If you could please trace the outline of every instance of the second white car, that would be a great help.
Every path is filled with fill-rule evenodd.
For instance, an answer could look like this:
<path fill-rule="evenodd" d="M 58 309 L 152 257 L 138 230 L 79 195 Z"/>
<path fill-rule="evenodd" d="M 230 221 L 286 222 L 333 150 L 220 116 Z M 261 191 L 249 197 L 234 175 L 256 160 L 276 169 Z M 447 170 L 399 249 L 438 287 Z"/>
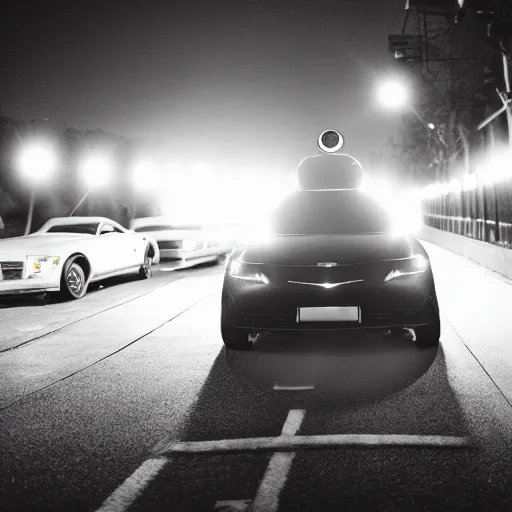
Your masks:
<path fill-rule="evenodd" d="M 184 262 L 196 264 L 216 261 L 222 258 L 232 250 L 233 244 L 227 232 L 219 227 L 208 227 L 196 225 L 174 224 L 165 217 L 147 217 L 132 220 L 130 227 L 134 232 L 145 235 L 150 235 L 156 240 L 162 259 L 180 260 Z"/>

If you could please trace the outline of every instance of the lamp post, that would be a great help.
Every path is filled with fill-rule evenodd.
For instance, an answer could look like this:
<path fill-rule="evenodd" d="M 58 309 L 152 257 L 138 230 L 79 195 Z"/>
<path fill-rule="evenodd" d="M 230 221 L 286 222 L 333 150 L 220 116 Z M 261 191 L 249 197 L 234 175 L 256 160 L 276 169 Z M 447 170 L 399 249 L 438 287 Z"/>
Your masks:
<path fill-rule="evenodd" d="M 29 208 L 25 230 L 25 237 L 29 234 L 31 229 L 33 218 L 34 207 L 36 195 L 36 186 L 44 182 L 55 171 L 56 165 L 56 156 L 54 150 L 49 146 L 38 144 L 32 144 L 25 147 L 21 150 L 18 163 L 20 171 L 26 180 L 30 181 L 30 195 Z"/>
<path fill-rule="evenodd" d="M 74 214 L 93 190 L 107 185 L 110 179 L 112 168 L 110 159 L 104 155 L 94 155 L 85 158 L 81 166 L 82 178 L 87 186 L 87 190 L 71 213 L 70 217 L 74 215 Z"/>

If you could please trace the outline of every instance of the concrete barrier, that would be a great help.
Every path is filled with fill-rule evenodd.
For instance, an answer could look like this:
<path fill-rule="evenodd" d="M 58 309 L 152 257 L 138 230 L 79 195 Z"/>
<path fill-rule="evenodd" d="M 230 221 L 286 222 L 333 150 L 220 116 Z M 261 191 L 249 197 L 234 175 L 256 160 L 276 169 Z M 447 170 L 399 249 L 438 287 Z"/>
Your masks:
<path fill-rule="evenodd" d="M 512 250 L 484 242 L 460 235 L 444 231 L 424 225 L 419 234 L 420 239 L 436 244 L 465 257 L 487 268 L 512 279 Z"/>

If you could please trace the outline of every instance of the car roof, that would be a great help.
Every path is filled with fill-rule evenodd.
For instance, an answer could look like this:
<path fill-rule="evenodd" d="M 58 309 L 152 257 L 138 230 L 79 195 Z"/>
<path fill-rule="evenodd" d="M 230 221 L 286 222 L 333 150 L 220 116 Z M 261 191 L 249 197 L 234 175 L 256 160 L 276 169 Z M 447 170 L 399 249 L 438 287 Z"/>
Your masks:
<path fill-rule="evenodd" d="M 110 224 L 118 225 L 118 223 L 110 219 L 103 217 L 90 217 L 84 216 L 80 217 L 79 216 L 75 217 L 57 217 L 50 219 L 43 225 L 41 229 L 48 229 L 56 225 L 65 225 L 88 224 L 99 224 L 105 222 L 112 223 Z"/>
<path fill-rule="evenodd" d="M 131 229 L 138 227 L 145 226 L 149 226 L 162 224 L 166 224 L 170 226 L 173 225 L 169 218 L 162 216 L 156 216 L 154 217 L 146 217 L 136 218 L 131 220 L 130 225 Z"/>
<path fill-rule="evenodd" d="M 104 217 L 75 216 L 73 217 L 56 217 L 48 220 L 47 223 L 52 224 L 66 224 L 73 225 L 71 224 L 92 223 L 111 222 L 115 223 L 115 221 Z"/>

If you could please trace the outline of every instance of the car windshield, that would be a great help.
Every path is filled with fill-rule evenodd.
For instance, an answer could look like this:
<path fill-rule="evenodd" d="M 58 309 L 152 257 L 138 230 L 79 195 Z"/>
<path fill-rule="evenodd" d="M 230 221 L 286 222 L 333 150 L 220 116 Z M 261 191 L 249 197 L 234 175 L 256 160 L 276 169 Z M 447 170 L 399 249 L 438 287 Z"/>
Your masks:
<path fill-rule="evenodd" d="M 71 224 L 57 225 L 53 226 L 46 230 L 46 232 L 51 233 L 70 233 L 85 234 L 96 235 L 99 224 L 97 223 L 90 223 L 88 224 Z"/>
<path fill-rule="evenodd" d="M 147 232 L 162 231 L 185 230 L 201 230 L 203 227 L 196 225 L 151 225 L 147 226 L 141 226 L 134 229 L 135 232 Z"/>
<path fill-rule="evenodd" d="M 291 196 L 280 205 L 275 212 L 271 221 L 271 229 L 274 234 L 285 235 L 336 235 L 380 233 L 390 231 L 390 218 L 386 211 L 377 203 L 359 191 L 323 191 L 319 192 L 299 192 Z"/>

